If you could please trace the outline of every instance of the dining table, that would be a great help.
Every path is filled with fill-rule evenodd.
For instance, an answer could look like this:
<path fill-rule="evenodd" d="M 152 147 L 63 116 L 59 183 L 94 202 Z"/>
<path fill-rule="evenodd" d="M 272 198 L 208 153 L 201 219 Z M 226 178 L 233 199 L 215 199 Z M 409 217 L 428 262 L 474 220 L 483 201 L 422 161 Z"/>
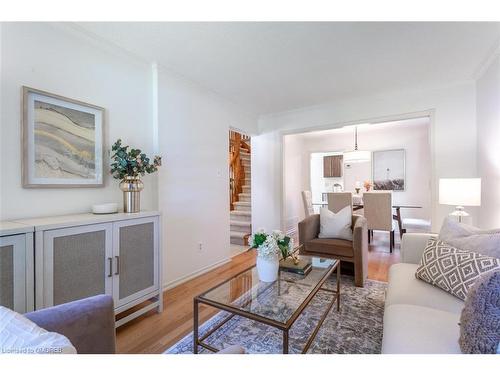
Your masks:
<path fill-rule="evenodd" d="M 393 214 L 393 219 L 397 221 L 400 235 L 400 238 L 404 234 L 406 230 L 402 226 L 401 209 L 417 209 L 422 208 L 422 206 L 403 204 L 393 204 L 392 207 L 395 211 L 395 214 Z M 353 211 L 357 211 L 363 209 L 364 205 L 361 203 L 353 203 Z M 328 202 L 323 200 L 322 202 L 312 203 L 313 207 L 314 206 L 328 207 Z"/>

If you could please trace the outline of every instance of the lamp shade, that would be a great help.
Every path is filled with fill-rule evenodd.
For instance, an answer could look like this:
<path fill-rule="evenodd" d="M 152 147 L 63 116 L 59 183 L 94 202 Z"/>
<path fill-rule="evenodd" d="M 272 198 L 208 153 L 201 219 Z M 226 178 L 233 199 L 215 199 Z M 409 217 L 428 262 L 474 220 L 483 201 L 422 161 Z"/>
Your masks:
<path fill-rule="evenodd" d="M 442 178 L 439 182 L 439 203 L 441 204 L 457 206 L 481 206 L 481 178 Z"/>
<path fill-rule="evenodd" d="M 355 150 L 351 151 L 343 152 L 343 156 L 344 162 L 349 163 L 354 163 L 367 162 L 371 160 L 371 152 L 369 151 Z"/>

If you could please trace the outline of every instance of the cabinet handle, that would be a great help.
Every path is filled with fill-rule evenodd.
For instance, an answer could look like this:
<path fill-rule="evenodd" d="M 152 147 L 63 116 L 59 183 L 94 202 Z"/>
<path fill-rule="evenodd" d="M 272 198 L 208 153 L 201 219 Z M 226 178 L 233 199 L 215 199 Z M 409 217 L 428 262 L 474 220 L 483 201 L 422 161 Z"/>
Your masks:
<path fill-rule="evenodd" d="M 116 270 L 115 275 L 119 275 L 120 271 L 120 258 L 119 256 L 115 256 L 116 260 Z"/>
<path fill-rule="evenodd" d="M 113 266 L 112 262 L 114 260 L 110 257 L 109 259 L 108 257 L 109 265 L 109 270 L 108 277 L 112 277 L 112 270 Z"/>

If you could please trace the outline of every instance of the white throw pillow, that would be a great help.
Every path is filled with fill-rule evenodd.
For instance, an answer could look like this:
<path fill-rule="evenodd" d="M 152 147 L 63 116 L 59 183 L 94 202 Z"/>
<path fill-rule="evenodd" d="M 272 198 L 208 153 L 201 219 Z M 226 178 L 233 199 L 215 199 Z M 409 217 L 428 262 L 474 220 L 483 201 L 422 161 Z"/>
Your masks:
<path fill-rule="evenodd" d="M 326 208 L 322 207 L 320 211 L 320 232 L 317 238 L 332 238 L 349 240 L 353 240 L 352 225 L 352 218 L 351 207 L 347 206 L 341 210 L 337 213 L 334 213 Z"/>
<path fill-rule="evenodd" d="M 493 257 L 500 258 L 500 229 L 488 230 L 483 230 L 466 224 L 460 223 L 448 217 L 444 221 L 439 234 L 439 240 L 457 248 Z"/>
<path fill-rule="evenodd" d="M 53 332 L 48 332 L 20 314 L 0 305 L 0 353 L 25 354 L 76 354 L 76 350 L 68 339 L 63 335 Z"/>

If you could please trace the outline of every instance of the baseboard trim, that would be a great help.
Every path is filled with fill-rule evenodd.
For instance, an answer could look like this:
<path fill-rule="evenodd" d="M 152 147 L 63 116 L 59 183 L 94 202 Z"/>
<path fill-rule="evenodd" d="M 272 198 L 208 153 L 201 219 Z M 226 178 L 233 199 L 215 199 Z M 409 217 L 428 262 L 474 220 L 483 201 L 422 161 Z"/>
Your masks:
<path fill-rule="evenodd" d="M 230 257 L 221 260 L 212 264 L 202 268 L 187 275 L 176 279 L 163 285 L 163 291 L 166 291 L 175 287 L 194 278 L 212 270 L 225 264 L 231 261 Z"/>

